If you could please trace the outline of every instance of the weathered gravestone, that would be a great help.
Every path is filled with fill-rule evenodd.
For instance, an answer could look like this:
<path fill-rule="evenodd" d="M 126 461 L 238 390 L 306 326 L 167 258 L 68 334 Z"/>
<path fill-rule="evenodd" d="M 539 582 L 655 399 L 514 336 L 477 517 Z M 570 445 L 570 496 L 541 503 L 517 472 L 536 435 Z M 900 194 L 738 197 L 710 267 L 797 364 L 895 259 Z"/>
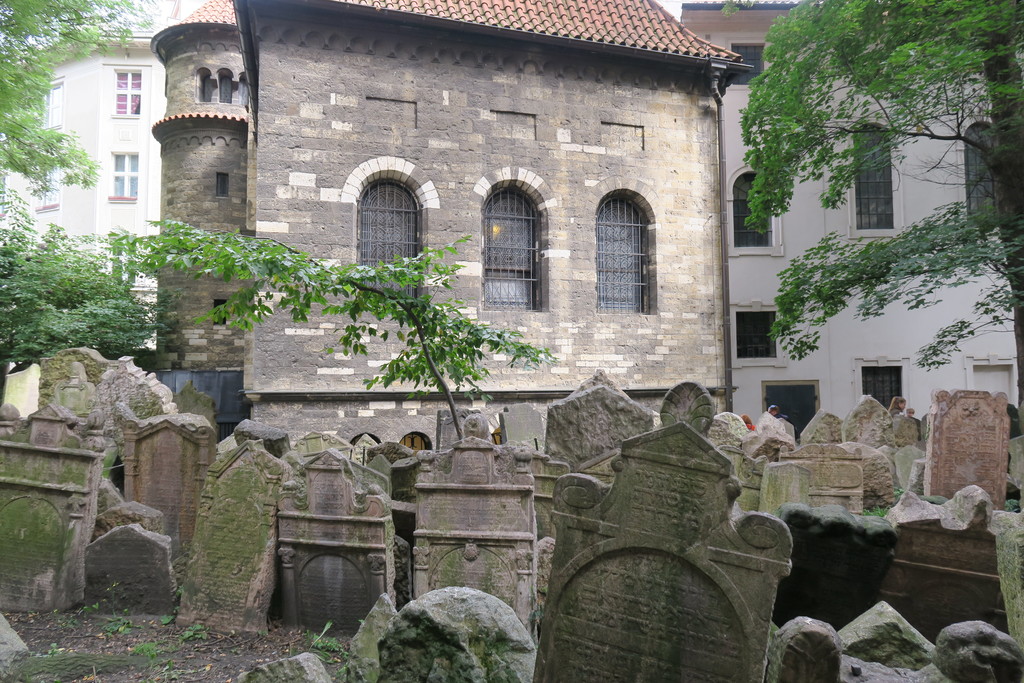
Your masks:
<path fill-rule="evenodd" d="M 926 455 L 925 451 L 913 445 L 898 448 L 893 455 L 893 460 L 896 474 L 894 484 L 900 488 L 906 490 L 910 490 L 910 478 L 914 461 L 925 459 Z"/>
<path fill-rule="evenodd" d="M 5 403 L 0 406 L 0 440 L 6 439 L 16 432 L 22 425 L 20 413 L 17 407 L 10 403 Z"/>
<path fill-rule="evenodd" d="M 51 404 L 31 415 L 23 426 L 0 444 L 0 609 L 10 611 L 46 611 L 69 608 L 82 600 L 85 581 L 84 559 L 95 519 L 102 453 L 81 449 L 79 440 L 72 431 L 77 419 L 67 408 Z"/>
<path fill-rule="evenodd" d="M 210 426 L 216 429 L 217 403 L 212 397 L 196 389 L 190 378 L 179 392 L 174 393 L 173 399 L 179 413 L 200 415 L 207 419 Z"/>
<path fill-rule="evenodd" d="M 795 462 L 781 462 L 777 463 L 768 463 L 764 465 L 759 494 L 758 511 L 774 514 L 784 503 L 798 503 L 805 504 L 809 503 L 811 471 Z"/>
<path fill-rule="evenodd" d="M 435 448 L 439 450 L 449 446 L 458 439 L 457 432 L 453 423 L 450 410 L 443 409 L 437 411 L 436 417 L 435 438 Z M 481 414 L 479 410 L 467 408 L 457 408 L 457 416 L 461 424 L 470 415 Z M 489 432 L 486 438 L 490 439 Z"/>
<path fill-rule="evenodd" d="M 929 640 L 933 640 L 942 628 L 956 622 L 978 619 L 986 621 L 1005 631 L 1007 624 L 1001 596 L 996 551 L 996 538 L 989 526 L 992 515 L 992 503 L 987 493 L 977 486 L 970 486 L 956 493 L 952 499 L 940 506 L 925 502 L 910 492 L 904 493 L 899 502 L 885 517 L 898 529 L 899 537 L 895 559 L 883 583 L 880 596 L 901 614 Z"/>
<path fill-rule="evenodd" d="M 14 406 L 23 414 L 30 414 L 38 410 L 39 402 L 40 365 L 33 363 L 27 368 L 19 372 L 7 373 L 2 394 L 0 398 L 0 404 L 10 403 Z"/>
<path fill-rule="evenodd" d="M 347 457 L 351 457 L 351 452 L 353 448 L 352 444 L 340 437 L 331 434 L 319 432 L 311 432 L 296 440 L 294 448 L 301 455 L 309 455 L 323 452 L 329 449 L 335 450 L 343 454 Z"/>
<path fill-rule="evenodd" d="M 193 539 L 201 492 L 210 464 L 215 460 L 216 431 L 203 416 L 189 414 L 176 414 L 123 422 L 125 491 L 126 500 L 138 502 L 164 512 L 164 531 L 172 540 L 172 551 L 175 556 Z"/>
<path fill-rule="evenodd" d="M 793 462 L 811 471 L 809 495 L 810 506 L 841 505 L 851 512 L 858 513 L 863 511 L 864 482 L 863 461 L 862 456 L 836 444 L 808 444 L 782 456 L 781 462 Z"/>
<path fill-rule="evenodd" d="M 921 421 L 916 418 L 903 415 L 894 415 L 893 420 L 894 444 L 896 449 L 906 446 L 916 445 L 922 440 L 921 433 Z"/>
<path fill-rule="evenodd" d="M 619 472 L 610 488 L 583 474 L 565 475 L 556 484 L 554 522 L 558 531 L 535 678 L 536 683 L 552 683 L 577 680 L 611 682 L 658 681 L 755 682 L 763 679 L 772 605 L 778 580 L 788 573 L 791 538 L 782 521 L 762 513 L 729 514 L 740 490 L 729 461 L 685 421 L 624 441 Z"/>
<path fill-rule="evenodd" d="M 407 458 L 415 458 L 417 452 L 407 446 L 397 442 L 386 442 L 372 445 L 366 448 L 366 459 L 368 463 L 371 462 L 379 456 L 385 458 L 389 463 L 393 464 L 399 460 Z"/>
<path fill-rule="evenodd" d="M 1009 418 L 1006 412 L 1007 398 L 1005 394 L 962 390 L 951 392 L 933 391 L 931 412 L 932 423 L 927 442 L 927 459 L 924 477 L 924 495 L 940 495 L 949 498 L 965 486 L 976 485 L 987 491 L 996 509 L 1002 509 L 1005 499 L 1008 464 Z"/>
<path fill-rule="evenodd" d="M 247 419 L 239 423 L 235 428 L 233 435 L 236 443 L 241 444 L 247 441 L 260 441 L 266 451 L 276 458 L 283 458 L 291 449 L 291 442 L 288 434 L 285 430 L 253 420 Z"/>
<path fill-rule="evenodd" d="M 131 357 L 123 357 L 114 362 L 102 375 L 96 389 L 96 402 L 109 411 L 116 403 L 125 403 L 138 418 L 142 419 L 178 412 L 173 400 L 173 391 L 159 381 L 155 374 L 146 372 L 135 365 Z"/>
<path fill-rule="evenodd" d="M 546 452 L 554 458 L 568 463 L 577 472 L 583 463 L 618 449 L 623 439 L 651 430 L 654 426 L 655 414 L 631 399 L 614 384 L 603 371 L 598 371 L 569 396 L 549 405 L 545 440 Z"/>
<path fill-rule="evenodd" d="M 506 407 L 498 414 L 503 443 L 521 443 L 541 451 L 544 447 L 545 425 L 544 415 L 531 404 L 521 403 Z"/>
<path fill-rule="evenodd" d="M 360 463 L 364 464 L 373 458 L 369 451 L 380 444 L 367 434 L 363 434 L 358 436 L 353 443 L 352 454 L 352 459 Z"/>
<path fill-rule="evenodd" d="M 783 623 L 798 616 L 805 616 L 825 621 L 840 629 L 875 604 L 883 580 L 893 561 L 897 535 L 892 526 L 882 518 L 854 515 L 841 506 L 832 505 L 812 508 L 805 505 L 790 503 L 782 506 L 776 513 L 788 525 L 793 537 L 792 573 L 780 583 L 773 615 L 775 623 Z"/>
<path fill-rule="evenodd" d="M 121 612 L 149 614 L 165 614 L 174 611 L 176 586 L 171 566 L 171 540 L 168 536 L 150 532 L 136 523 L 112 529 L 90 544 L 86 551 L 86 584 L 85 601 L 90 604 L 101 603 L 110 613 Z"/>
<path fill-rule="evenodd" d="M 843 422 L 842 431 L 842 441 L 847 442 L 854 442 L 866 444 L 875 448 L 879 448 L 883 446 L 894 446 L 895 442 L 892 416 L 887 409 L 871 396 L 866 395 L 861 397 L 860 401 L 847 415 Z"/>
<path fill-rule="evenodd" d="M 534 605 L 535 577 L 534 547 L 536 526 L 533 499 L 534 480 L 530 471 L 531 453 L 525 449 L 497 448 L 488 439 L 487 423 L 482 415 L 471 415 L 463 425 L 465 438 L 444 451 L 420 451 L 420 472 L 415 486 L 417 506 L 413 571 L 415 595 L 421 596 L 432 590 L 449 586 L 468 586 L 496 596 L 514 609 L 523 623 L 527 625 Z"/>
<path fill-rule="evenodd" d="M 717 447 L 727 446 L 740 448 L 743 440 L 750 430 L 738 414 L 725 412 L 715 415 L 709 428 L 707 437 L 710 442 Z"/>
<path fill-rule="evenodd" d="M 297 477 L 286 485 L 286 493 L 279 505 L 278 528 L 283 614 L 286 625 L 321 631 L 329 621 L 337 631 L 353 635 L 382 592 L 394 600 L 394 531 L 388 499 L 377 481 L 379 474 L 352 462 L 340 451 L 331 449 L 307 458 L 296 472 Z"/>
<path fill-rule="evenodd" d="M 805 617 L 797 617 L 787 622 L 772 635 L 768 655 L 769 661 L 764 683 L 837 683 L 840 679 L 840 669 L 843 644 L 834 628 L 828 623 Z"/>
<path fill-rule="evenodd" d="M 54 391 L 57 384 L 66 380 L 71 376 L 73 363 L 78 363 L 84 368 L 87 381 L 95 385 L 99 384 L 104 373 L 115 365 L 115 361 L 108 360 L 95 350 L 81 347 L 61 350 L 56 353 L 51 357 L 43 359 L 40 364 L 40 372 L 38 390 L 38 396 L 39 404 L 45 406 L 54 402 Z"/>
<path fill-rule="evenodd" d="M 80 362 L 75 361 L 70 364 L 69 377 L 56 383 L 53 390 L 54 394 L 53 402 L 63 406 L 69 409 L 78 416 L 83 417 L 87 416 L 92 410 L 96 394 L 96 385 L 89 382 L 84 365 Z"/>
<path fill-rule="evenodd" d="M 763 487 L 763 476 L 767 465 L 774 464 L 769 462 L 767 457 L 763 456 L 754 459 L 743 453 L 740 449 L 728 446 L 720 446 L 719 451 L 733 462 L 735 476 L 739 479 L 741 486 L 741 493 L 737 500 L 740 509 L 747 511 L 757 511 L 760 507 L 761 492 Z"/>
<path fill-rule="evenodd" d="M 800 443 L 804 445 L 815 443 L 820 444 L 832 444 L 842 442 L 842 427 L 843 421 L 837 416 L 820 409 L 800 433 Z"/>
<path fill-rule="evenodd" d="M 556 481 L 561 476 L 570 472 L 570 468 L 567 463 L 552 459 L 549 455 L 530 449 L 531 459 L 530 466 L 534 479 L 534 502 L 537 525 L 537 539 L 547 536 L 554 536 L 555 532 L 551 522 L 551 516 L 553 509 L 553 498 Z"/>
<path fill-rule="evenodd" d="M 200 622 L 211 628 L 226 631 L 258 631 L 266 628 L 267 612 L 275 585 L 276 511 L 284 483 L 292 478 L 291 466 L 269 454 L 260 442 L 246 441 L 233 451 L 218 458 L 208 469 L 190 557 L 182 587 L 181 604 L 176 622 L 183 627 Z"/>

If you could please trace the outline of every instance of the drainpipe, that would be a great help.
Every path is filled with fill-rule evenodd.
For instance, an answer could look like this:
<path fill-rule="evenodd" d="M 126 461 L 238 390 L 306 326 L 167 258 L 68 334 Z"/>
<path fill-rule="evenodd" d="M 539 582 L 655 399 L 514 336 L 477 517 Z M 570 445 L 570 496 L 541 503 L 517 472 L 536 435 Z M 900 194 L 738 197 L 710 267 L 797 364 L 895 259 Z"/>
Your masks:
<path fill-rule="evenodd" d="M 733 412 L 733 378 L 731 337 L 732 333 L 730 299 L 730 278 L 728 236 L 728 208 L 726 192 L 726 154 L 723 117 L 724 105 L 722 93 L 725 89 L 724 77 L 728 63 L 712 60 L 709 65 L 711 94 L 716 104 L 719 187 L 719 215 L 721 271 L 721 303 L 723 310 L 723 352 L 725 399 L 725 412 Z"/>

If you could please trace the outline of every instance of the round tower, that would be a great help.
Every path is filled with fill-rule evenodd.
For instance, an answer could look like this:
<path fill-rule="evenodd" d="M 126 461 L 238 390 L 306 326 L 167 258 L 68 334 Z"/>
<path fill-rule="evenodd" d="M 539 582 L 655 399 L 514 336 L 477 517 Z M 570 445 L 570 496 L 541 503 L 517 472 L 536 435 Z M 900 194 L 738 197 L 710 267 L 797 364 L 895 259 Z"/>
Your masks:
<path fill-rule="evenodd" d="M 185 20 L 154 35 L 151 48 L 165 66 L 166 115 L 153 126 L 153 135 L 161 145 L 162 168 L 161 215 L 164 220 L 180 221 L 210 231 L 246 231 L 248 92 L 232 0 L 210 0 Z M 178 273 L 167 273 L 160 277 L 160 290 L 170 298 L 169 330 L 160 339 L 159 362 L 162 369 L 185 370 L 241 370 L 243 366 L 243 332 L 210 323 L 197 324 L 194 319 L 228 296 L 239 285 L 210 279 L 191 280 Z"/>

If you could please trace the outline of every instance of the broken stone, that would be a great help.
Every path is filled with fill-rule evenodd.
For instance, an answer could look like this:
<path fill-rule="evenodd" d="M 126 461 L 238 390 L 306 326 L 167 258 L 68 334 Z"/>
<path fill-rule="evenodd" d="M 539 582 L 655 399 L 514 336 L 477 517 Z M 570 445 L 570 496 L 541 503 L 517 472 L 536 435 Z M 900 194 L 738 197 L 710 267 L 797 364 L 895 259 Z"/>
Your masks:
<path fill-rule="evenodd" d="M 381 594 L 349 643 L 349 658 L 347 664 L 347 674 L 349 683 L 376 683 L 380 674 L 380 658 L 378 643 L 385 633 L 390 622 L 398 613 L 394 604 L 387 594 Z"/>
<path fill-rule="evenodd" d="M 317 656 L 307 652 L 294 657 L 279 660 L 262 665 L 249 672 L 241 674 L 237 679 L 238 683 L 331 683 L 332 679 L 323 664 Z"/>
<path fill-rule="evenodd" d="M 931 656 L 934 646 L 904 618 L 886 602 L 881 601 L 839 631 L 839 636 L 842 640 L 844 653 L 866 661 L 877 662 L 893 668 L 921 669 L 931 663 Z"/>
<path fill-rule="evenodd" d="M 1011 637 L 984 621 L 969 621 L 946 626 L 937 636 L 933 658 L 934 664 L 944 675 L 957 682 L 970 683 L 999 683 L 1020 682 L 1024 673 L 1024 651 Z"/>
<path fill-rule="evenodd" d="M 148 531 L 158 534 L 164 534 L 165 515 L 160 511 L 135 501 L 127 501 L 114 506 L 97 516 L 92 536 L 93 542 L 116 527 L 137 524 Z"/>

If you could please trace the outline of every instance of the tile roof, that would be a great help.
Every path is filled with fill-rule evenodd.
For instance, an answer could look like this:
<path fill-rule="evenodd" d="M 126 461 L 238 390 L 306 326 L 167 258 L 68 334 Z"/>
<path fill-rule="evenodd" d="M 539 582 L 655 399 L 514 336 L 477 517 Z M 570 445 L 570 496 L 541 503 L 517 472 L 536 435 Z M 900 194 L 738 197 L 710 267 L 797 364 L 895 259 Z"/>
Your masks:
<path fill-rule="evenodd" d="M 360 5 L 377 9 L 409 13 L 524 32 L 634 48 L 643 50 L 705 58 L 714 56 L 739 62 L 738 55 L 699 38 L 687 29 L 655 0 L 333 0 L 339 4 Z"/>
<path fill-rule="evenodd" d="M 181 24 L 206 23 L 214 23 L 236 25 L 235 11 L 232 0 L 209 0 L 181 22 Z"/>
<path fill-rule="evenodd" d="M 244 123 L 247 122 L 247 117 L 243 115 L 238 115 L 224 114 L 212 112 L 200 112 L 196 113 L 184 113 L 172 115 L 164 118 L 153 124 L 152 128 L 155 129 L 172 120 L 195 119 L 209 119 L 235 121 Z"/>

